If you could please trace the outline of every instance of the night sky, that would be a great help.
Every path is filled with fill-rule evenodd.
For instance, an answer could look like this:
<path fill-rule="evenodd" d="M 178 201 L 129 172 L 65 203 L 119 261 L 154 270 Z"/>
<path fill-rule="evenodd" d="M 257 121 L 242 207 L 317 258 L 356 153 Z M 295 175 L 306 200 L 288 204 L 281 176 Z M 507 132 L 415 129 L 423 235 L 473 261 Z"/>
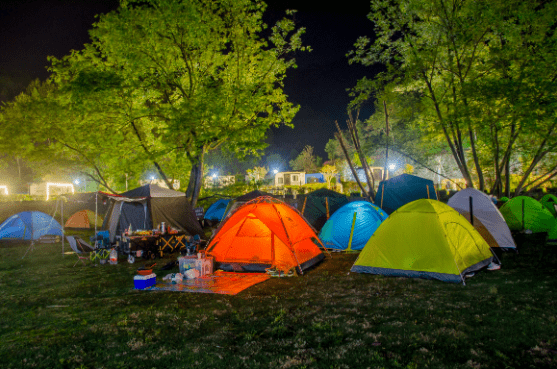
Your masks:
<path fill-rule="evenodd" d="M 324 2 L 319 6 L 315 1 L 268 1 L 269 7 L 265 17 L 267 23 L 273 22 L 284 14 L 284 9 L 297 9 L 296 20 L 299 26 L 307 28 L 302 40 L 314 50 L 310 53 L 300 53 L 296 56 L 298 68 L 288 72 L 284 88 L 291 101 L 302 106 L 294 120 L 295 129 L 284 127 L 272 130 L 272 145 L 268 151 L 279 153 L 287 159 L 292 149 L 300 153 L 306 144 L 314 146 L 316 154 L 326 160 L 325 145 L 334 133 L 334 121 L 338 120 L 341 127 L 345 127 L 347 105 L 350 100 L 346 89 L 354 86 L 357 80 L 365 75 L 372 77 L 373 70 L 357 65 L 349 65 L 346 55 L 358 37 L 371 34 L 372 24 L 366 17 L 369 10 L 369 1 L 362 1 L 348 7 L 340 2 Z M 89 42 L 88 31 L 95 20 L 95 15 L 117 9 L 118 0 L 89 0 L 85 1 L 49 0 L 26 1 L 2 0 L 0 6 L 0 99 L 4 99 L 22 91 L 32 79 L 39 78 L 43 80 L 47 78 L 47 56 L 52 55 L 59 57 L 66 55 L 73 49 L 81 49 L 83 44 Z"/>

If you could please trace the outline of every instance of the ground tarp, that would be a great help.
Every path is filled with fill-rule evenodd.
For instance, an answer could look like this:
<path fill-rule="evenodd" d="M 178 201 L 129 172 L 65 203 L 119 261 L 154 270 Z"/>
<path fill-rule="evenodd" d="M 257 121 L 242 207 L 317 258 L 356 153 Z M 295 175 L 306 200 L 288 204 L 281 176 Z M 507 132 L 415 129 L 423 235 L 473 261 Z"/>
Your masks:
<path fill-rule="evenodd" d="M 389 216 L 375 232 L 359 255 L 351 270 L 353 272 L 417 278 L 436 279 L 447 282 L 464 283 L 465 274 L 479 269 L 489 264 L 492 260 L 492 255 L 488 244 L 467 220 L 451 207 L 439 201 L 420 199 L 405 205 Z"/>
<path fill-rule="evenodd" d="M 210 293 L 234 295 L 258 283 L 268 280 L 270 276 L 263 273 L 240 273 L 217 271 L 214 274 L 194 279 L 185 279 L 180 283 L 175 284 L 167 283 L 159 283 L 154 286 L 146 289 L 153 291 L 195 292 L 200 293 Z"/>

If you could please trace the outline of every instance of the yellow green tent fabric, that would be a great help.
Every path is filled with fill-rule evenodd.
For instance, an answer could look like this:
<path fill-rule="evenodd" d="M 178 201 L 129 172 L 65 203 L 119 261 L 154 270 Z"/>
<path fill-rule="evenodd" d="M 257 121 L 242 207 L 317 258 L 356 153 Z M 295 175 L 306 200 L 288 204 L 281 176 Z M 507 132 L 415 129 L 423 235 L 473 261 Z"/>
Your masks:
<path fill-rule="evenodd" d="M 539 202 L 531 197 L 523 196 L 519 196 L 511 199 L 499 209 L 511 231 L 516 231 L 529 230 L 533 233 L 549 232 L 555 225 L 555 220 L 552 214 Z"/>
<path fill-rule="evenodd" d="M 432 279 L 455 283 L 464 282 L 464 274 L 480 269 L 492 262 L 492 255 L 488 244 L 467 220 L 451 207 L 437 200 L 421 199 L 407 204 L 398 209 L 385 220 L 369 240 L 351 269 L 352 272 Z"/>

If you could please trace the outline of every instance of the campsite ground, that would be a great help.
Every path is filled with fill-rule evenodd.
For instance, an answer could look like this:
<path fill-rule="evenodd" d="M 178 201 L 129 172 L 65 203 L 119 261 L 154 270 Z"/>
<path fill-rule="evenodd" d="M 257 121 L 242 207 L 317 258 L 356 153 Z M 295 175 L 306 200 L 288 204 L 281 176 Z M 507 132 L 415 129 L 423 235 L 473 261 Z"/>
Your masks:
<path fill-rule="evenodd" d="M 352 254 L 335 254 L 303 276 L 271 279 L 232 296 L 222 295 L 141 291 L 133 290 L 133 276 L 138 264 L 131 265 L 122 260 L 118 265 L 73 265 L 77 259 L 74 255 L 62 255 L 60 244 L 38 245 L 23 259 L 27 245 L 1 245 L 0 251 L 0 366 L 4 368 L 207 368 L 230 367 L 305 368 L 363 368 L 367 367 L 446 368 L 557 367 L 557 283 L 555 273 L 557 265 L 557 249 L 526 240 L 519 246 L 520 254 L 509 253 L 502 255 L 503 269 L 494 272 L 483 271 L 467 281 L 466 286 L 428 280 L 393 278 L 347 273 L 358 255 Z M 159 270 L 159 278 L 167 273 Z"/>

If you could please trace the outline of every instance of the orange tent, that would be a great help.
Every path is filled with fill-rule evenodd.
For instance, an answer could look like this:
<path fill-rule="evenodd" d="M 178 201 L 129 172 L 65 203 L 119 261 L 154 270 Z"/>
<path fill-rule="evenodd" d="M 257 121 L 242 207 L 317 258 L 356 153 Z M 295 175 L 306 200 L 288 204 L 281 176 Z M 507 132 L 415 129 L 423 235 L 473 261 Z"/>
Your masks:
<path fill-rule="evenodd" d="M 266 268 L 274 267 L 282 271 L 289 271 L 294 267 L 299 273 L 321 261 L 325 257 L 318 245 L 323 246 L 311 227 L 295 209 L 281 201 L 270 197 L 259 197 L 245 204 L 228 217 L 211 240 L 207 248 L 207 254 L 213 257 L 218 268 L 227 271 L 243 271 L 264 272 Z"/>
<path fill-rule="evenodd" d="M 90 210 L 82 210 L 73 214 L 66 222 L 64 226 L 66 228 L 91 229 L 95 227 L 95 213 Z M 99 215 L 97 218 L 97 224 L 99 228 L 102 226 L 103 222 L 102 218 Z"/>

